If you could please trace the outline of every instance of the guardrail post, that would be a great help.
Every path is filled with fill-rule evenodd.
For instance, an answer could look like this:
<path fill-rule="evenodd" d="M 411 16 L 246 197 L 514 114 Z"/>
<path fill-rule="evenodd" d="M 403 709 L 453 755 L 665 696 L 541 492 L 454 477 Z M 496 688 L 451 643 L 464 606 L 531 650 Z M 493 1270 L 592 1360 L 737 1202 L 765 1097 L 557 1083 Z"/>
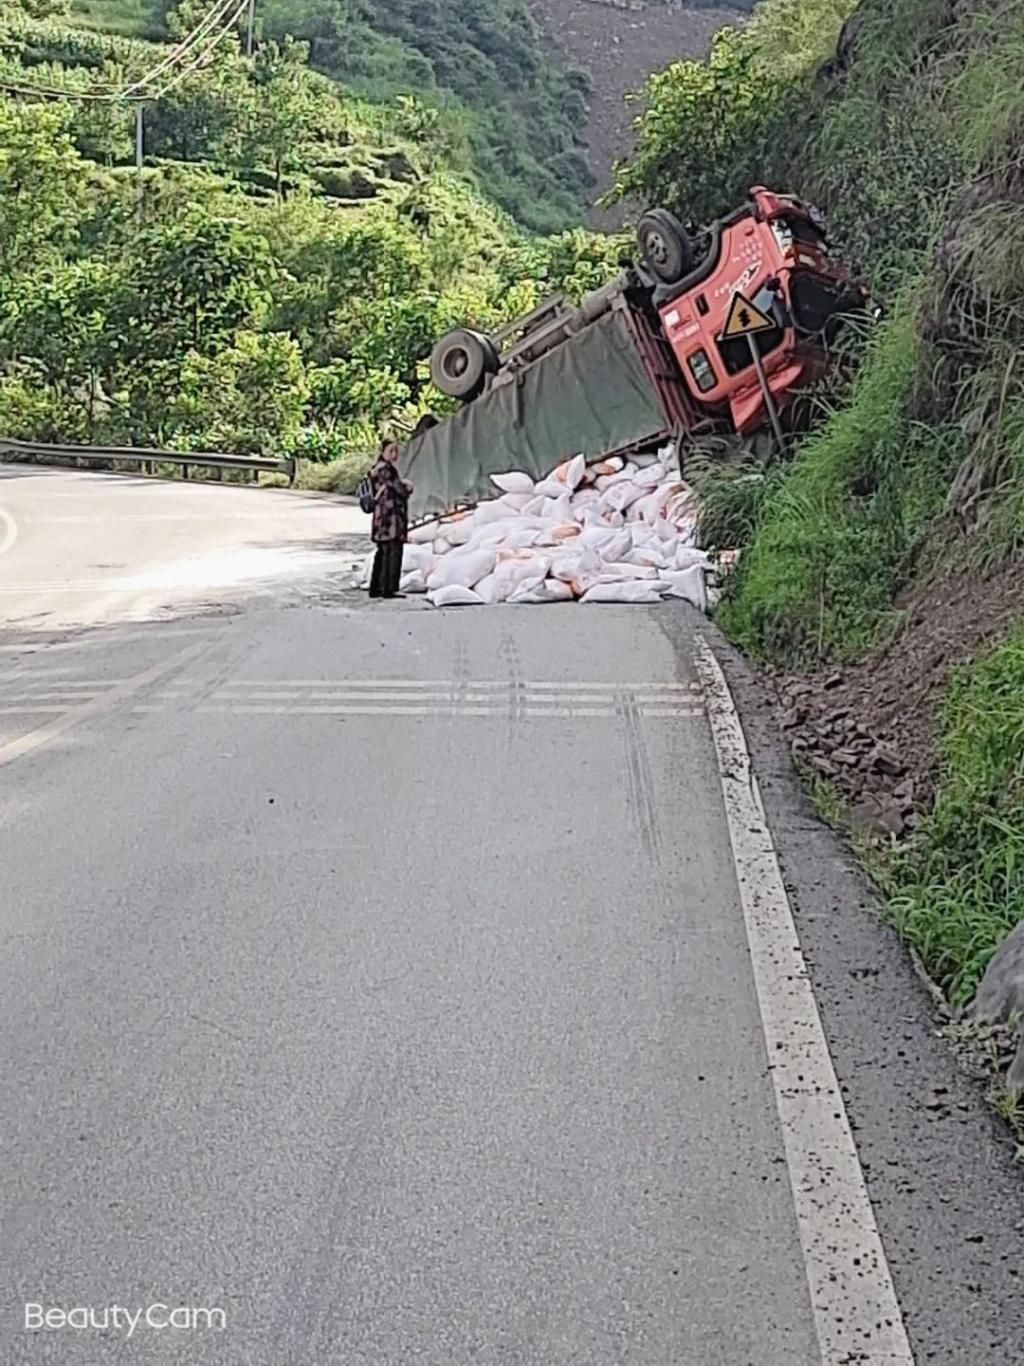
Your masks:
<path fill-rule="evenodd" d="M 293 487 L 295 483 L 297 475 L 297 461 L 296 457 L 292 456 L 287 458 L 286 463 L 289 486 Z"/>

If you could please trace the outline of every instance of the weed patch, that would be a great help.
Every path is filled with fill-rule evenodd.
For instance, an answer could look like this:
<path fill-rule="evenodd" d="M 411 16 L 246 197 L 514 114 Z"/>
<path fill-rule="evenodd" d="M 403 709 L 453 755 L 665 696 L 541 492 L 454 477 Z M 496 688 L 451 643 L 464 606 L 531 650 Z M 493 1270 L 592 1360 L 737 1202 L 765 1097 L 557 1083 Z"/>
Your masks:
<path fill-rule="evenodd" d="M 913 840 L 893 858 L 882 874 L 892 920 L 921 956 L 931 974 L 955 1006 L 969 999 L 998 943 L 1024 916 L 1024 627 L 1017 626 L 1004 641 L 976 663 L 953 673 L 942 710 L 941 781 L 935 804 Z"/>
<path fill-rule="evenodd" d="M 724 628 L 750 652 L 763 658 L 809 661 L 824 657 L 851 658 L 874 644 L 884 626 L 909 556 L 928 522 L 937 511 L 960 453 L 954 432 L 916 424 L 910 413 L 922 356 L 910 306 L 885 326 L 870 348 L 847 405 L 833 412 L 820 431 L 803 442 L 787 475 L 767 494 L 752 547 L 741 566 L 736 588 L 721 612 Z"/>

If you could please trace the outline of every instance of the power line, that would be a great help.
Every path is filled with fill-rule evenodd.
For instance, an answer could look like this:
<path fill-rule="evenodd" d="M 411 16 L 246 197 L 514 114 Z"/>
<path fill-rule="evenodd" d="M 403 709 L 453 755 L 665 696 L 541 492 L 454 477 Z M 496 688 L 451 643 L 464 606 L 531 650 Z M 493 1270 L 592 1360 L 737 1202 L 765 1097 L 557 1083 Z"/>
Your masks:
<path fill-rule="evenodd" d="M 12 93 L 38 97 L 45 99 L 67 99 L 106 103 L 117 97 L 109 93 L 97 93 L 89 91 L 80 91 L 0 81 L 0 90 Z"/>
<path fill-rule="evenodd" d="M 151 100 L 157 100 L 173 89 L 187 76 L 197 69 L 206 59 L 241 16 L 243 12 L 250 4 L 252 0 L 242 0 L 223 27 L 190 64 L 181 70 L 155 93 L 148 94 L 145 98 Z"/>
<path fill-rule="evenodd" d="M 174 67 L 220 20 L 230 7 L 234 0 L 218 0 L 201 22 L 158 64 L 137 81 L 120 91 L 122 97 L 128 98 L 136 91 L 147 85 L 164 70 Z M 218 34 L 217 41 L 223 36 L 226 28 Z"/>
<path fill-rule="evenodd" d="M 123 102 L 133 104 L 158 100 L 199 67 L 237 22 L 248 7 L 252 17 L 253 0 L 242 0 L 218 30 L 210 36 L 210 30 L 220 23 L 235 0 L 219 0 L 198 25 L 186 36 L 168 56 L 135 82 L 117 91 L 96 89 L 79 91 L 14 82 L 0 82 L 0 91 L 46 99 L 65 99 L 99 103 Z M 175 74 L 174 69 L 184 57 L 191 56 L 197 44 L 205 38 L 210 38 L 191 62 Z M 174 77 L 155 91 L 145 89 L 164 70 Z"/>

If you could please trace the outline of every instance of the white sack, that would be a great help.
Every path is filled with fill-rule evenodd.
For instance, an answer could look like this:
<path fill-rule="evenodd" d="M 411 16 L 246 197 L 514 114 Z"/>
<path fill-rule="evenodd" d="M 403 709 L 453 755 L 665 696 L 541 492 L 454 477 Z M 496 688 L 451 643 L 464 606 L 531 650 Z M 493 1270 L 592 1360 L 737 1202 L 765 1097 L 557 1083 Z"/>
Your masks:
<path fill-rule="evenodd" d="M 575 491 L 581 483 L 586 472 L 586 459 L 583 454 L 579 454 L 566 462 L 555 471 L 556 476 L 564 485 L 570 493 Z"/>
<path fill-rule="evenodd" d="M 438 535 L 439 529 L 437 520 L 433 520 L 412 529 L 409 534 L 409 541 L 414 544 L 430 544 Z"/>
<path fill-rule="evenodd" d="M 669 561 L 660 550 L 652 547 L 644 547 L 632 550 L 625 558 L 629 563 L 640 566 L 652 567 L 657 570 L 667 570 L 670 566 Z"/>
<path fill-rule="evenodd" d="M 471 588 L 494 569 L 496 560 L 496 551 L 492 548 L 468 548 L 458 552 L 454 552 L 443 559 L 434 569 L 427 580 L 427 588 L 432 591 L 453 585 Z"/>
<path fill-rule="evenodd" d="M 701 611 L 706 613 L 708 609 L 708 595 L 706 575 L 703 567 L 698 564 L 684 570 L 671 571 L 661 574 L 661 582 L 667 586 L 671 595 L 687 600 Z"/>
<path fill-rule="evenodd" d="M 477 583 L 474 590 L 485 604 L 494 604 L 497 600 L 497 594 L 498 580 L 496 571 L 492 571 Z"/>
<path fill-rule="evenodd" d="M 404 573 L 410 573 L 417 570 L 427 574 L 433 568 L 434 556 L 429 546 L 418 544 L 406 543 L 403 548 L 402 569 Z"/>
<path fill-rule="evenodd" d="M 625 528 L 613 534 L 603 547 L 601 551 L 602 557 L 607 561 L 612 562 L 621 561 L 633 547 L 633 542 L 629 529 Z"/>
<path fill-rule="evenodd" d="M 640 487 L 649 489 L 658 486 L 663 480 L 665 476 L 665 470 L 663 465 L 657 462 L 653 462 L 649 465 L 640 469 L 636 475 L 635 482 Z"/>
<path fill-rule="evenodd" d="M 503 493 L 515 495 L 522 494 L 532 495 L 534 490 L 534 481 L 529 474 L 519 471 L 511 471 L 505 473 L 490 476 L 492 481 Z"/>
<path fill-rule="evenodd" d="M 545 580 L 526 580 L 508 600 L 510 605 L 538 604 L 571 601 L 574 595 L 568 584 L 555 580 L 547 579 Z"/>
<path fill-rule="evenodd" d="M 550 574 L 554 578 L 570 584 L 579 572 L 581 563 L 581 554 L 575 554 L 562 555 L 553 559 L 550 570 Z"/>
<path fill-rule="evenodd" d="M 496 500 L 479 503 L 472 515 L 475 527 L 483 527 L 489 524 L 508 521 L 511 510 L 505 504 L 502 498 Z"/>
<path fill-rule="evenodd" d="M 428 599 L 434 606 L 439 607 L 470 605 L 481 605 L 483 601 L 479 594 L 470 589 L 458 584 L 452 584 L 428 593 Z"/>
<path fill-rule="evenodd" d="M 619 582 L 633 580 L 657 580 L 659 573 L 658 568 L 652 566 L 626 562 L 606 562 L 599 576 L 599 582 Z"/>
<path fill-rule="evenodd" d="M 690 546 L 678 545 L 675 554 L 675 570 L 682 570 L 687 569 L 695 565 L 709 565 L 710 561 L 705 551 Z"/>
<path fill-rule="evenodd" d="M 547 521 L 563 522 L 571 518 L 572 514 L 571 502 L 569 496 L 563 492 L 562 496 L 546 499 L 540 515 Z"/>
<path fill-rule="evenodd" d="M 643 496 L 643 490 L 631 481 L 626 481 L 614 485 L 601 495 L 600 504 L 602 511 L 621 513 Z"/>
<path fill-rule="evenodd" d="M 537 483 L 535 487 L 535 495 L 549 499 L 556 499 L 568 493 L 566 485 L 552 474 L 545 479 Z"/>
<path fill-rule="evenodd" d="M 535 497 L 532 490 L 528 493 L 507 493 L 502 495 L 498 501 L 502 505 L 512 513 L 520 513 Z"/>
<path fill-rule="evenodd" d="M 590 588 L 581 599 L 582 603 L 615 603 L 648 604 L 660 602 L 660 594 L 654 581 L 635 580 L 627 582 L 599 583 Z"/>
<path fill-rule="evenodd" d="M 399 591 L 405 594 L 419 594 L 426 592 L 426 581 L 422 570 L 415 569 L 401 577 Z"/>
<path fill-rule="evenodd" d="M 516 585 L 507 600 L 510 605 L 515 605 L 521 602 L 536 590 L 543 582 L 543 576 L 533 574 L 523 579 Z"/>
<path fill-rule="evenodd" d="M 468 513 L 448 521 L 442 522 L 441 527 L 442 536 L 454 547 L 467 545 L 472 538 L 475 525 L 474 514 Z"/>

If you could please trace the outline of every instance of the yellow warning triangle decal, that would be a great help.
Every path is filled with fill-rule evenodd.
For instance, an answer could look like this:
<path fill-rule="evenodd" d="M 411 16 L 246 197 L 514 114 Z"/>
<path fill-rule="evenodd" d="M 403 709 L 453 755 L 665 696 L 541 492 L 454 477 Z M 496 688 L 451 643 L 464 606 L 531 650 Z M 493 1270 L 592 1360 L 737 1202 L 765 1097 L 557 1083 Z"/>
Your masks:
<path fill-rule="evenodd" d="M 751 335 L 775 328 L 777 324 L 775 320 L 757 307 L 738 290 L 733 297 L 722 335 L 727 338 Z"/>

